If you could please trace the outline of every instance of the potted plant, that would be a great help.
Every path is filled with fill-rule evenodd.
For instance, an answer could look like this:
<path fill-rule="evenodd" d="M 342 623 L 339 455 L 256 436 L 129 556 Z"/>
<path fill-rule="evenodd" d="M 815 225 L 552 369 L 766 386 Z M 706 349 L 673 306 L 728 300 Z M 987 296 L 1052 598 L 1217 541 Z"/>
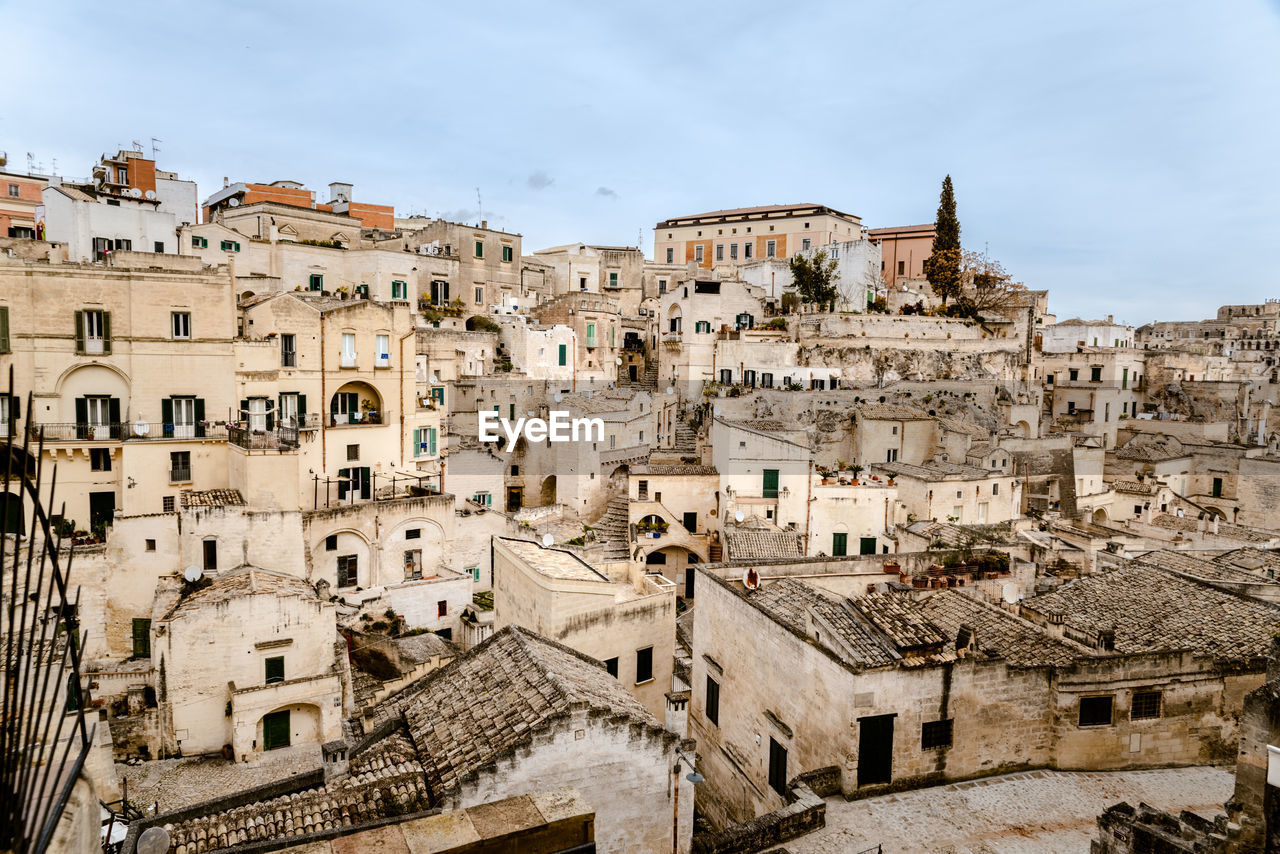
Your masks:
<path fill-rule="evenodd" d="M 377 414 L 373 400 L 365 399 L 360 401 L 361 417 L 361 423 L 369 424 L 370 423 L 376 423 Z"/>

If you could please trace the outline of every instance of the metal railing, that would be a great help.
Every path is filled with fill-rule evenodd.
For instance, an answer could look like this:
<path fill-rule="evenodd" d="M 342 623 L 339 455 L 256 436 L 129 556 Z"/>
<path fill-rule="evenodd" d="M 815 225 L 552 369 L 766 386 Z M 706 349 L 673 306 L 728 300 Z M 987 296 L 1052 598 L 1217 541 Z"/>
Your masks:
<path fill-rule="evenodd" d="M 32 424 L 29 428 L 33 441 L 42 437 L 47 442 L 88 441 L 111 441 L 202 440 L 221 441 L 227 438 L 227 426 L 219 423 L 207 422 L 200 424 L 178 424 L 138 421 L 127 423 L 93 424 L 85 423 L 54 423 Z"/>
<path fill-rule="evenodd" d="M 271 431 L 260 430 L 253 430 L 230 425 L 226 429 L 228 442 L 246 450 L 290 450 L 297 449 L 299 445 L 298 429 L 284 426 L 278 427 Z"/>

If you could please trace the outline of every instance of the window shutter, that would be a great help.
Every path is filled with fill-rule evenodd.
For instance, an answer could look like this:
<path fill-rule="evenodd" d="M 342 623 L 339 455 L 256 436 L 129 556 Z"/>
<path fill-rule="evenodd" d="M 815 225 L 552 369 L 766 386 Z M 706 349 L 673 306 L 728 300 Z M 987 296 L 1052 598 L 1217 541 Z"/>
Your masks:
<path fill-rule="evenodd" d="M 305 420 L 303 416 L 304 416 L 307 410 L 306 405 L 306 395 L 301 393 L 297 395 L 298 401 L 298 410 L 299 426 L 303 426 Z"/>
<path fill-rule="evenodd" d="M 114 438 L 119 438 L 118 427 L 121 421 L 121 407 L 119 398 L 111 397 L 109 401 L 108 409 L 109 413 L 109 420 L 111 424 L 111 436 Z"/>
<path fill-rule="evenodd" d="M 174 435 L 173 416 L 173 402 L 172 398 L 163 398 L 161 402 L 162 434 L 165 438 L 169 438 Z"/>
<path fill-rule="evenodd" d="M 21 398 L 17 395 L 11 395 L 10 402 L 10 423 L 14 425 L 21 416 Z"/>
<path fill-rule="evenodd" d="M 0 306 L 0 352 L 10 352 L 9 335 L 9 312 L 7 306 Z"/>
<path fill-rule="evenodd" d="M 268 398 L 266 402 L 265 428 L 267 432 L 273 431 L 275 426 L 275 401 Z"/>
<path fill-rule="evenodd" d="M 422 440 L 421 441 L 422 428 L 415 428 L 413 434 L 414 451 L 413 456 L 419 456 L 421 452 Z"/>
<path fill-rule="evenodd" d="M 235 242 L 234 245 L 234 250 L 237 252 L 241 251 L 241 246 L 239 242 Z"/>
<path fill-rule="evenodd" d="M 245 399 L 240 400 L 238 416 L 236 420 L 239 421 L 243 420 L 247 422 L 248 418 L 248 400 Z"/>
<path fill-rule="evenodd" d="M 102 311 L 103 335 L 103 354 L 111 354 L 112 335 L 111 330 L 111 317 L 110 312 Z"/>
<path fill-rule="evenodd" d="M 85 352 L 85 341 L 84 312 L 81 310 L 75 310 L 75 330 L 76 354 L 82 354 Z"/>
<path fill-rule="evenodd" d="M 360 492 L 361 498 L 366 499 L 370 498 L 371 482 L 369 467 L 361 467 L 361 488 Z"/>
<path fill-rule="evenodd" d="M 75 398 L 75 406 L 76 420 L 77 424 L 87 424 L 87 399 L 83 397 Z"/>
<path fill-rule="evenodd" d="M 338 497 L 340 501 L 345 499 L 348 489 L 348 485 L 347 480 L 350 476 L 350 469 L 343 468 L 338 471 L 339 476 L 338 493 Z"/>
<path fill-rule="evenodd" d="M 204 438 L 206 434 L 204 425 L 205 413 L 205 409 L 204 400 L 197 397 L 194 402 L 195 434 L 196 438 Z"/>
<path fill-rule="evenodd" d="M 434 456 L 437 452 L 437 428 L 428 428 L 429 442 L 429 446 L 428 453 Z"/>

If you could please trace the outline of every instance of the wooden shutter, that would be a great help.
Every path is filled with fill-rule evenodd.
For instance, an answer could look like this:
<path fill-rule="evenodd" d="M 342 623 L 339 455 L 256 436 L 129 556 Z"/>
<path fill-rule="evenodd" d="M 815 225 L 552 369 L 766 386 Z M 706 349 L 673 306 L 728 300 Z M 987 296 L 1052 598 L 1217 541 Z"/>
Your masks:
<path fill-rule="evenodd" d="M 420 456 L 422 444 L 421 438 L 422 430 L 421 428 L 415 428 L 413 432 L 413 445 L 414 449 L 413 456 L 415 457 Z"/>
<path fill-rule="evenodd" d="M 248 414 L 248 405 L 249 403 L 247 399 L 241 399 L 239 405 L 239 412 L 236 420 L 245 422 L 247 427 L 249 417 Z"/>
<path fill-rule="evenodd" d="M 75 410 L 77 430 L 77 439 L 85 439 L 87 436 L 87 398 L 83 397 L 79 397 L 75 399 Z"/>
<path fill-rule="evenodd" d="M 360 470 L 361 474 L 360 495 L 361 499 L 366 499 L 370 498 L 371 488 L 371 478 L 370 474 L 371 470 L 369 467 L 362 467 Z"/>
<path fill-rule="evenodd" d="M 75 338 L 76 354 L 82 354 L 85 352 L 85 336 L 84 313 L 81 309 L 74 312 L 75 318 Z"/>
<path fill-rule="evenodd" d="M 10 352 L 9 331 L 9 311 L 7 306 L 0 306 L 0 352 Z"/>
<path fill-rule="evenodd" d="M 161 400 L 162 414 L 162 435 L 167 438 L 174 436 L 173 411 L 173 402 L 172 398 L 165 398 Z"/>
<path fill-rule="evenodd" d="M 429 428 L 429 444 L 428 453 L 434 456 L 437 452 L 437 428 Z"/>
<path fill-rule="evenodd" d="M 194 403 L 195 436 L 199 438 L 204 438 L 206 434 L 204 423 L 205 415 L 205 406 L 203 398 L 195 398 Z"/>
<path fill-rule="evenodd" d="M 268 398 L 265 403 L 266 410 L 265 421 L 265 428 L 267 432 L 273 431 L 275 424 L 275 401 Z"/>
<path fill-rule="evenodd" d="M 103 344 L 103 354 L 110 354 L 112 350 L 111 346 L 112 340 L 110 312 L 102 311 L 102 318 Z"/>
<path fill-rule="evenodd" d="M 763 472 L 762 493 L 764 498 L 776 498 L 778 494 L 778 489 L 779 471 L 774 469 L 765 469 Z"/>
<path fill-rule="evenodd" d="M 121 407 L 119 398 L 113 397 L 109 399 L 108 407 L 110 427 L 110 434 L 112 438 L 119 438 L 119 425 L 121 421 Z"/>
<path fill-rule="evenodd" d="M 347 481 L 350 476 L 350 469 L 343 468 L 338 471 L 339 476 L 338 493 L 338 497 L 340 501 L 345 499 L 348 489 L 348 483 Z"/>
<path fill-rule="evenodd" d="M 298 424 L 300 428 L 305 425 L 306 401 L 306 395 L 300 393 L 298 396 Z"/>

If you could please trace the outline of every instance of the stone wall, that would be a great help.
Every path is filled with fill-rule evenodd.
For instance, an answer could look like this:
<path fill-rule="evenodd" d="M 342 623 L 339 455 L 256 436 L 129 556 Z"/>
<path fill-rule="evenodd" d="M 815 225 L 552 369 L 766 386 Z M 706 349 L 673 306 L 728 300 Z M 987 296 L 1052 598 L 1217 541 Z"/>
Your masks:
<path fill-rule="evenodd" d="M 742 854 L 759 851 L 808 833 L 825 826 L 825 801 L 798 778 L 790 784 L 789 803 L 774 811 L 714 833 L 703 834 L 695 837 L 692 849 L 695 854 Z"/>

